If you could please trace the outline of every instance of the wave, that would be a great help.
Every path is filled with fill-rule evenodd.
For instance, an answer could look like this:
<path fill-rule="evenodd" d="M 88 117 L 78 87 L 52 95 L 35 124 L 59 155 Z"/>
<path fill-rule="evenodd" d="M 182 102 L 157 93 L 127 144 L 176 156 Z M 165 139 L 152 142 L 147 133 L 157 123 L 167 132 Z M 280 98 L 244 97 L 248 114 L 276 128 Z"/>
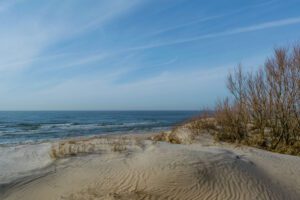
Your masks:
<path fill-rule="evenodd" d="M 40 128 L 41 126 L 41 124 L 39 123 L 20 123 L 15 126 L 18 127 L 19 127 L 26 130 L 28 129 L 31 130 L 35 130 Z"/>
<path fill-rule="evenodd" d="M 89 123 L 79 123 L 75 122 L 61 123 L 20 123 L 13 125 L 9 124 L 9 128 L 0 128 L 0 144 L 20 144 L 35 143 L 54 140 L 85 136 L 99 135 L 108 134 L 115 134 L 134 133 L 132 132 L 141 133 L 165 130 L 171 126 L 167 123 L 163 123 L 158 121 L 141 121 L 139 122 L 111 122 Z"/>
<path fill-rule="evenodd" d="M 103 128 L 115 128 L 132 127 L 151 126 L 158 126 L 162 124 L 163 123 L 157 122 L 132 122 L 120 123 L 102 122 L 100 123 L 92 123 L 88 124 L 80 123 L 70 123 L 56 124 L 52 124 L 42 125 L 41 124 L 40 129 L 49 129 L 53 128 L 62 129 L 84 129 Z"/>
<path fill-rule="evenodd" d="M 165 122 L 155 121 L 143 121 L 141 122 L 110 122 L 90 123 L 69 122 L 65 123 L 17 123 L 13 124 L 9 123 L 10 124 L 4 124 L 0 126 L 0 129 L 4 130 L 8 129 L 17 130 L 35 130 L 41 129 L 62 128 L 67 128 L 65 129 L 74 128 L 84 128 L 105 127 L 128 127 L 141 126 L 145 126 L 149 125 L 150 126 L 163 124 Z"/>

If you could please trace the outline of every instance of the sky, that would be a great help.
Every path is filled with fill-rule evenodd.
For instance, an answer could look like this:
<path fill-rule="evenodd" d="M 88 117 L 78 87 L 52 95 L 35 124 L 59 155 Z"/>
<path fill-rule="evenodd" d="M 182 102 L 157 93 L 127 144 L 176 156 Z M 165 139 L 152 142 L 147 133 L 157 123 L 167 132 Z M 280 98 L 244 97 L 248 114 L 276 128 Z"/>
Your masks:
<path fill-rule="evenodd" d="M 31 0 L 0 0 L 0 110 L 197 110 L 207 107 L 212 108 L 215 102 L 227 95 L 225 82 L 228 72 L 241 63 L 245 70 L 254 70 L 263 65 L 266 58 L 272 55 L 273 49 L 277 47 L 288 47 L 300 41 L 300 0 L 227 0 L 76 0 L 53 0 L 49 1 Z"/>

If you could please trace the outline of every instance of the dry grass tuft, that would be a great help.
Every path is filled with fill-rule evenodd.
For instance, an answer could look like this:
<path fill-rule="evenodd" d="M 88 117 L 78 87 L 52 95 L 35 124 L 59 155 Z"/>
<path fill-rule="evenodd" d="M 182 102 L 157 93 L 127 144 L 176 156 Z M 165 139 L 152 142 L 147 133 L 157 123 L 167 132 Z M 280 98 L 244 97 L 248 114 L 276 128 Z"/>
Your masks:
<path fill-rule="evenodd" d="M 62 141 L 58 143 L 53 144 L 50 152 L 50 156 L 54 159 L 60 158 L 80 155 L 85 154 L 100 153 L 112 151 L 113 152 L 117 152 L 121 153 L 129 150 L 135 148 L 145 149 L 146 145 L 144 141 L 145 137 L 125 136 L 106 136 L 104 137 L 98 137 L 85 139 L 71 140 Z"/>
<path fill-rule="evenodd" d="M 114 141 L 112 145 L 111 151 L 115 152 L 119 152 L 120 153 L 126 151 L 127 149 L 126 145 L 120 141 Z"/>
<path fill-rule="evenodd" d="M 168 142 L 174 144 L 191 144 L 195 137 L 195 134 L 188 129 L 187 127 L 181 126 L 183 127 L 178 127 L 169 132 L 162 132 L 153 136 L 152 135 L 149 139 L 153 141 L 159 141 Z"/>

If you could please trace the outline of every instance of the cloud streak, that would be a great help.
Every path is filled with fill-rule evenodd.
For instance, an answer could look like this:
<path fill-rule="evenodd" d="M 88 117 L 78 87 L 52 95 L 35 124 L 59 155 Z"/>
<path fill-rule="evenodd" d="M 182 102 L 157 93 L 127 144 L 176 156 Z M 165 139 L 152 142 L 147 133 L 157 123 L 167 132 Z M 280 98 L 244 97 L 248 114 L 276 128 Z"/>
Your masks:
<path fill-rule="evenodd" d="M 149 37 L 150 37 L 162 34 L 179 29 L 180 29 L 201 23 L 210 21 L 214 20 L 223 19 L 223 18 L 237 14 L 253 8 L 257 8 L 267 6 L 272 4 L 278 1 L 279 0 L 269 0 L 271 1 L 264 2 L 257 4 L 248 6 L 240 9 L 234 10 L 224 14 L 214 15 L 208 17 L 204 17 L 192 20 L 186 23 L 181 24 L 174 26 L 169 27 L 155 31 L 146 36 Z"/>
<path fill-rule="evenodd" d="M 197 108 L 210 103 L 223 94 L 224 81 L 228 68 L 241 61 L 247 69 L 250 57 L 254 59 L 252 65 L 258 65 L 270 52 L 270 47 L 281 45 L 283 41 L 292 41 L 298 38 L 300 30 L 300 16 L 298 12 L 300 4 L 293 0 L 282 2 L 278 0 L 253 1 L 245 3 L 237 1 L 231 2 L 214 0 L 205 2 L 194 1 L 171 0 L 164 2 L 157 0 L 94 0 L 86 2 L 53 0 L 48 2 L 16 0 L 0 0 L 0 92 L 2 97 L 0 101 L 0 109 L 55 109 L 156 109 Z M 258 16 L 267 15 L 271 21 L 263 21 L 253 16 L 254 11 Z M 215 44 L 215 38 L 227 37 L 235 40 L 222 40 Z M 265 39 L 268 28 L 273 35 L 270 40 Z M 256 37 L 245 37 L 251 32 L 255 32 Z M 235 37 L 239 34 L 244 37 Z"/>
<path fill-rule="evenodd" d="M 162 34 L 179 29 L 180 29 L 193 25 L 212 20 L 224 17 L 225 16 L 227 16 L 227 14 L 223 14 L 225 15 L 218 15 L 207 17 L 197 19 L 189 21 L 189 22 L 174 26 L 170 27 L 155 31 L 153 32 L 146 36 L 149 37 L 150 37 Z"/>
<path fill-rule="evenodd" d="M 286 26 L 291 25 L 300 24 L 300 17 L 293 17 L 295 18 L 290 18 L 279 20 L 266 22 L 254 25 L 243 27 L 238 27 L 234 28 L 231 30 L 227 30 L 219 32 L 206 34 L 194 37 L 189 38 L 185 38 L 172 41 L 157 43 L 140 46 L 134 47 L 127 49 L 128 50 L 134 50 L 132 51 L 139 50 L 143 50 L 167 46 L 174 45 L 191 42 L 207 39 L 215 38 L 220 37 L 234 35 L 238 34 L 251 32 L 273 28 Z"/>
<path fill-rule="evenodd" d="M 27 67 L 30 67 L 32 63 L 38 60 L 45 60 L 51 57 L 51 53 L 44 54 L 50 46 L 50 48 L 62 42 L 79 37 L 83 34 L 102 27 L 124 14 L 133 10 L 137 6 L 142 4 L 136 0 L 128 1 L 119 0 L 117 1 L 102 1 L 93 5 L 87 5 L 83 12 L 88 12 L 88 14 L 78 14 L 83 8 L 72 1 L 68 2 L 57 1 L 55 5 L 55 9 L 52 8 L 54 2 L 49 2 L 46 4 L 39 4 L 34 8 L 28 7 L 22 12 L 26 13 L 21 17 L 19 17 L 18 8 L 23 5 L 18 4 L 20 0 L 13 0 L 11 1 L 5 1 L 0 3 L 0 53 L 0 71 L 22 70 Z M 82 64 L 92 61 L 98 60 L 98 56 L 85 59 Z"/>

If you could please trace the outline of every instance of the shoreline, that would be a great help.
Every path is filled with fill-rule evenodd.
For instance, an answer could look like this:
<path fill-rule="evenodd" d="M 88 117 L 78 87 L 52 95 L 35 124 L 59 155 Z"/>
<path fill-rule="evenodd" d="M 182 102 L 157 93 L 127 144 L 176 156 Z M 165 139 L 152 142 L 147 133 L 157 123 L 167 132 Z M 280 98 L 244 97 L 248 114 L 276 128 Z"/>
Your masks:
<path fill-rule="evenodd" d="M 33 170 L 34 173 L 5 185 L 1 185 L 0 194 L 1 199 L 17 199 L 21 197 L 26 200 L 45 199 L 67 199 L 72 200 L 83 199 L 204 199 L 251 199 L 255 197 L 259 199 L 296 199 L 300 194 L 300 169 L 296 169 L 300 164 L 300 157 L 285 155 L 269 152 L 251 147 L 243 146 L 238 147 L 234 145 L 225 143 L 216 143 L 209 134 L 200 135 L 190 144 L 173 144 L 148 140 L 157 133 L 135 134 L 114 135 L 98 137 L 62 140 L 51 144 L 51 149 L 56 151 L 56 157 L 49 155 L 53 162 L 42 168 Z M 179 134 L 185 135 L 187 130 L 182 130 Z"/>
<path fill-rule="evenodd" d="M 172 130 L 172 127 L 168 127 L 160 130 L 149 130 L 145 131 L 141 130 L 135 131 L 121 131 L 102 133 L 99 134 L 83 135 L 69 137 L 59 138 L 47 139 L 32 141 L 32 140 L 16 142 L 14 143 L 0 143 L 0 147 L 8 147 L 24 145 L 32 145 L 46 143 L 53 143 L 68 140 L 82 140 L 91 138 L 106 137 L 114 136 L 131 135 L 135 135 L 152 134 L 156 134 L 160 132 L 168 132 Z"/>

